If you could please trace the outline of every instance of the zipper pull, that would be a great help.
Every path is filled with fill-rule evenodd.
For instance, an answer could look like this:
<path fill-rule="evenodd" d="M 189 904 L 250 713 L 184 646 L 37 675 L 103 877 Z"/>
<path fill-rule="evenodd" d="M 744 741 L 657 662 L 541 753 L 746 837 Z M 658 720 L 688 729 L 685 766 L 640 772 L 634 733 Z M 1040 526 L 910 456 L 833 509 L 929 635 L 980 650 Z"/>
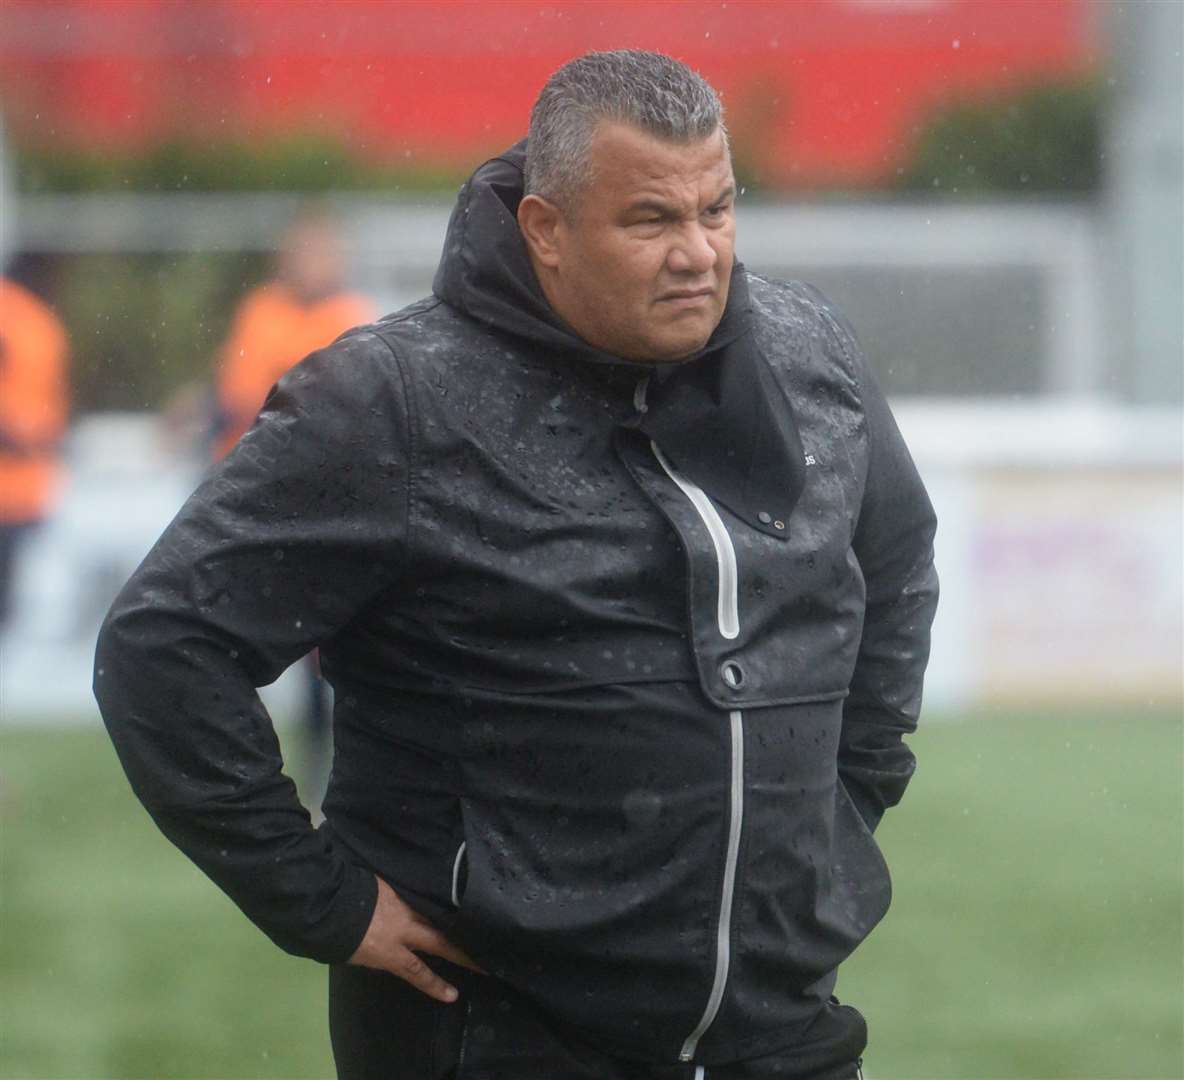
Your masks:
<path fill-rule="evenodd" d="M 648 410 L 648 405 L 646 401 L 646 397 L 651 376 L 647 374 L 640 379 L 636 385 L 634 393 L 633 402 L 635 410 L 640 414 L 645 414 Z"/>

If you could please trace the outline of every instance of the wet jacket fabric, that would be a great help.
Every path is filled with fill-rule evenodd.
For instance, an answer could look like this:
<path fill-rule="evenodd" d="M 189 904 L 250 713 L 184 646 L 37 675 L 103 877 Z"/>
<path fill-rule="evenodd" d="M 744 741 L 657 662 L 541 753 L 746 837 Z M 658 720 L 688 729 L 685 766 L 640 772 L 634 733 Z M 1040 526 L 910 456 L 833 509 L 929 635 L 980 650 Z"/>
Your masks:
<path fill-rule="evenodd" d="M 361 941 L 375 900 L 374 870 L 492 972 L 584 1040 L 638 1061 L 722 1064 L 794 1045 L 828 1007 L 837 967 L 885 913 L 891 884 L 871 831 L 908 784 L 914 759 L 901 738 L 916 726 L 937 586 L 932 563 L 933 512 L 897 429 L 846 325 L 815 290 L 735 271 L 725 317 L 704 352 L 678 365 L 630 364 L 587 347 L 545 305 L 513 221 L 521 186 L 521 147 L 481 168 L 459 197 L 432 297 L 339 339 L 282 378 L 256 424 L 186 505 L 116 601 L 99 639 L 94 688 L 128 776 L 160 826 L 284 949 L 336 963 Z M 335 756 L 322 829 L 313 832 L 282 769 L 273 731 L 254 691 L 317 643 L 335 694 Z"/>

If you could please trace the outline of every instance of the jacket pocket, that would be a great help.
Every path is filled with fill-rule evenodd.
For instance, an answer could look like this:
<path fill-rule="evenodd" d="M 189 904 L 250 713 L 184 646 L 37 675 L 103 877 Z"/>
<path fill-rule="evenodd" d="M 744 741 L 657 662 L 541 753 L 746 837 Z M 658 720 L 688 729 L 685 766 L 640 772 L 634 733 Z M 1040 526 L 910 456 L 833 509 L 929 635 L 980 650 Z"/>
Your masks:
<path fill-rule="evenodd" d="M 840 776 L 836 783 L 835 833 L 836 859 L 833 869 L 836 883 L 850 898 L 858 915 L 856 921 L 863 936 L 884 916 L 891 902 L 892 886 L 889 869 L 881 849 Z"/>
<path fill-rule="evenodd" d="M 446 839 L 433 856 L 433 876 L 435 883 L 434 893 L 437 898 L 438 909 L 434 916 L 440 928 L 448 934 L 462 916 L 462 910 L 470 883 L 470 860 L 471 842 L 467 832 L 462 802 L 459 798 L 455 805 L 455 817 Z"/>
<path fill-rule="evenodd" d="M 452 862 L 450 901 L 454 909 L 459 909 L 462 904 L 467 883 L 468 872 L 467 851 L 467 841 L 462 840 L 457 847 Z"/>

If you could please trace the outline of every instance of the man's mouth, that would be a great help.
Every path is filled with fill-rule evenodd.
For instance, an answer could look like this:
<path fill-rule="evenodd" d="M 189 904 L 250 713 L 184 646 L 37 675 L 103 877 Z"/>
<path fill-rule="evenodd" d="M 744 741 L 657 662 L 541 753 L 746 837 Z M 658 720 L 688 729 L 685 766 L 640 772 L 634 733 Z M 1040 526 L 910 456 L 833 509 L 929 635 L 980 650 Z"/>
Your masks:
<path fill-rule="evenodd" d="M 669 290 L 658 297 L 659 302 L 668 303 L 678 306 L 694 306 L 702 303 L 714 297 L 715 291 L 714 287 L 707 286 L 702 288 Z"/>

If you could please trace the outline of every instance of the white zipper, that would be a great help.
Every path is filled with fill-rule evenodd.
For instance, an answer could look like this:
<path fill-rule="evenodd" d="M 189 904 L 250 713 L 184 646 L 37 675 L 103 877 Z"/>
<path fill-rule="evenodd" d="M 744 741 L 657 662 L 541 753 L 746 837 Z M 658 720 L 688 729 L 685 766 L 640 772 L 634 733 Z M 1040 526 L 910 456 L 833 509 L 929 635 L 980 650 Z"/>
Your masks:
<path fill-rule="evenodd" d="M 650 442 L 658 463 L 692 503 L 706 526 L 714 546 L 719 571 L 717 619 L 720 635 L 729 640 L 735 639 L 739 633 L 738 602 L 738 574 L 735 550 L 724 522 L 706 494 L 699 487 L 680 475 L 669 463 L 655 443 Z"/>
<path fill-rule="evenodd" d="M 679 1055 L 681 1061 L 690 1061 L 701 1038 L 715 1020 L 722 1002 L 730 965 L 730 941 L 731 919 L 743 810 L 743 783 L 744 747 L 742 714 L 738 709 L 729 713 L 731 736 L 731 800 L 729 833 L 717 934 L 715 975 L 707 1004 L 699 1023 L 685 1041 Z"/>
<path fill-rule="evenodd" d="M 729 830 L 716 941 L 716 958 L 713 982 L 706 1007 L 697 1025 L 684 1042 L 679 1054 L 680 1061 L 691 1061 L 700 1040 L 714 1021 L 721 1006 L 730 967 L 731 920 L 743 817 L 744 737 L 743 716 L 739 709 L 729 712 L 731 762 Z M 719 576 L 717 622 L 720 635 L 730 641 L 739 635 L 738 601 L 738 572 L 734 546 L 720 515 L 703 490 L 676 472 L 655 444 L 651 442 L 652 449 L 660 465 L 693 504 L 707 528 L 715 550 Z M 696 1071 L 695 1080 L 704 1080 L 705 1073 L 701 1065 Z"/>

